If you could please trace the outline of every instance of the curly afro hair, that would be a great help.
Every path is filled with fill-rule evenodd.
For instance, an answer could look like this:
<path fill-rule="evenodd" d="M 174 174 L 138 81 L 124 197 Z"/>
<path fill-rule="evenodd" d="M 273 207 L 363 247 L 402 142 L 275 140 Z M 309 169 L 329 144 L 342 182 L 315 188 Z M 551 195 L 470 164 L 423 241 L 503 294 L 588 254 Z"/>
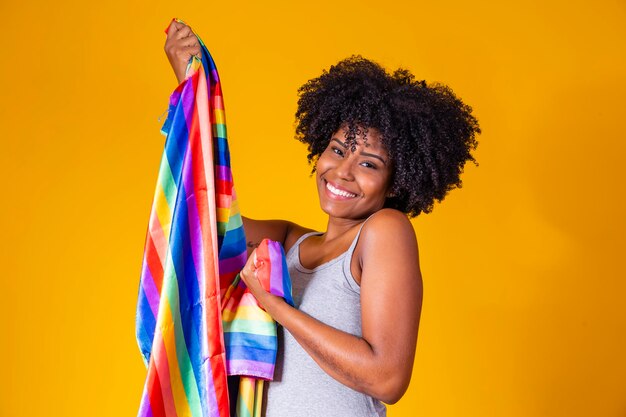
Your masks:
<path fill-rule="evenodd" d="M 352 56 L 325 70 L 320 77 L 310 80 L 298 90 L 299 99 L 296 115 L 296 138 L 309 146 L 308 161 L 313 164 L 313 173 L 317 160 L 327 146 L 332 135 L 343 126 L 347 127 L 347 143 L 354 148 L 354 137 L 362 131 L 366 134 L 368 129 L 373 128 L 377 130 L 392 162 L 391 196 L 387 200 L 385 206 L 397 209 L 412 217 L 432 211 L 435 201 L 441 201 L 450 190 L 463 186 L 460 177 L 467 160 L 477 164 L 471 153 L 478 146 L 475 136 L 481 132 L 477 120 L 472 114 L 472 109 L 458 98 L 449 87 L 439 84 L 428 84 L 424 81 L 418 81 L 408 70 L 398 69 L 390 75 L 378 64 L 359 56 Z"/>

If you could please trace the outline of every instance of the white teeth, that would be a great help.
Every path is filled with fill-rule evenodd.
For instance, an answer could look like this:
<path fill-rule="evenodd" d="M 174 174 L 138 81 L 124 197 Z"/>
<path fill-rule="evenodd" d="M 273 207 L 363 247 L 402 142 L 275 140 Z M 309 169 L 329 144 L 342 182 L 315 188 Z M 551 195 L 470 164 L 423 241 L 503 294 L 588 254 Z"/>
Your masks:
<path fill-rule="evenodd" d="M 327 181 L 326 185 L 327 189 L 333 194 L 344 197 L 348 197 L 348 198 L 352 197 L 356 197 L 356 194 L 351 193 L 341 190 L 338 189 L 334 187 L 329 183 Z"/>

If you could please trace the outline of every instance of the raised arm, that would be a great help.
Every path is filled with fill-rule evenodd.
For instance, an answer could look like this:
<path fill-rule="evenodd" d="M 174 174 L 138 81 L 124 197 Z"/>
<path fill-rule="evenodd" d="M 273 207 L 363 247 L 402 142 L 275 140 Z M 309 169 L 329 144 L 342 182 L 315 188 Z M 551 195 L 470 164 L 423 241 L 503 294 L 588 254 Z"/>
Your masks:
<path fill-rule="evenodd" d="M 166 41 L 164 49 L 178 82 L 181 83 L 185 78 L 186 69 L 190 59 L 192 56 L 200 53 L 201 49 L 198 39 L 193 33 L 189 26 L 177 21 L 172 21 L 167 33 Z M 249 218 L 243 217 L 244 227 L 248 249 L 248 254 L 252 252 L 262 239 L 268 238 L 282 243 L 286 250 L 292 245 L 299 236 L 309 230 L 287 221 L 277 220 L 254 220 Z"/>
<path fill-rule="evenodd" d="M 422 281 L 419 268 L 417 243 L 412 226 L 403 214 L 392 210 L 383 210 L 371 218 L 364 227 L 355 253 L 361 266 L 361 289 L 362 337 L 358 337 L 331 327 L 288 305 L 281 299 L 263 291 L 257 281 L 249 276 L 253 268 L 250 261 L 244 269 L 245 282 L 259 301 L 275 320 L 285 327 L 324 371 L 344 385 L 390 404 L 399 400 L 407 389 L 411 376 L 416 344 L 422 298 Z"/>

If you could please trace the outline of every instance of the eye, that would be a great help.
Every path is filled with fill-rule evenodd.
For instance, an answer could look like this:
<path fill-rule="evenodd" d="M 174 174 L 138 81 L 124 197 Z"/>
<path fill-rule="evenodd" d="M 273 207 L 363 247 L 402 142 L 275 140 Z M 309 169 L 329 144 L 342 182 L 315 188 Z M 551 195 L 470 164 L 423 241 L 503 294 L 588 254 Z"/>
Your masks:
<path fill-rule="evenodd" d="M 372 169 L 377 169 L 377 166 L 374 164 L 368 161 L 365 161 L 361 163 L 361 166 Z"/>
<path fill-rule="evenodd" d="M 339 156 L 343 157 L 344 155 L 343 151 L 337 147 L 333 147 L 335 146 L 331 147 L 331 151 Z"/>

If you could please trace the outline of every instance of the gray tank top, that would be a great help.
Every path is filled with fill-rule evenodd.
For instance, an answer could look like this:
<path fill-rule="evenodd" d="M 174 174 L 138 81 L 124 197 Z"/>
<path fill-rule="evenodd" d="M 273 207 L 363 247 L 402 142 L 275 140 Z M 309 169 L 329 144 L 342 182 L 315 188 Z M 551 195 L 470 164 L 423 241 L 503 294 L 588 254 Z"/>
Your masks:
<path fill-rule="evenodd" d="M 385 404 L 371 397 L 353 390 L 337 381 L 324 372 L 304 350 L 287 330 L 279 326 L 278 331 L 279 345 L 274 380 L 268 384 L 265 417 L 306 417 L 313 416 L 336 417 L 379 417 L 386 416 Z M 300 263 L 299 248 L 302 241 L 317 232 L 308 233 L 302 236 L 287 253 L 286 260 L 291 277 L 294 302 L 297 308 L 324 323 L 354 335 L 361 336 L 360 288 L 352 275 L 350 265 L 353 253 L 362 230 L 360 230 L 347 251 L 335 258 L 313 269 L 304 268 Z"/>

